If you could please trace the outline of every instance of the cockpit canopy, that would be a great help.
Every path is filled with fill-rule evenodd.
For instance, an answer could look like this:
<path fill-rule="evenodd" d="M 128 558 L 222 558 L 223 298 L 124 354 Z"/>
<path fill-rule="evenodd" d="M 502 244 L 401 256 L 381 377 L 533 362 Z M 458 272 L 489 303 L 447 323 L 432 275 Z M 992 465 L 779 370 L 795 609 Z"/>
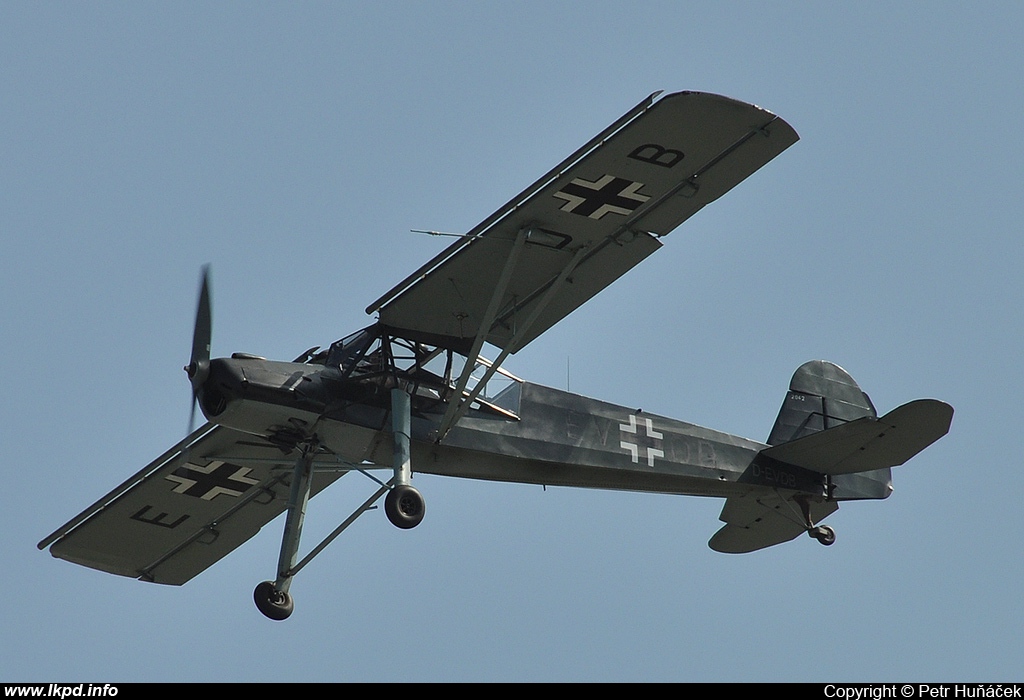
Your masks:
<path fill-rule="evenodd" d="M 361 382 L 374 382 L 383 385 L 405 387 L 415 399 L 440 405 L 448 402 L 455 391 L 457 379 L 464 370 L 468 358 L 454 350 L 394 336 L 378 323 L 333 342 L 328 349 L 312 357 L 309 362 L 340 370 L 343 379 Z M 523 381 L 497 367 L 476 397 L 473 407 L 515 419 L 518 409 L 519 385 Z M 474 363 L 470 381 L 463 395 L 471 392 L 490 367 L 490 361 L 479 356 Z"/>

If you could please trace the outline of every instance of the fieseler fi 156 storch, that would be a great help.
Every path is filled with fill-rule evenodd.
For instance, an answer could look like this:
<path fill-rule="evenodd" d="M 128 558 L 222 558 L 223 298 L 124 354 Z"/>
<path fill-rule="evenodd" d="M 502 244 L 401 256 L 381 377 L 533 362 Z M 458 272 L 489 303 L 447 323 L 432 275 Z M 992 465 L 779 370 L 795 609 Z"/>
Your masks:
<path fill-rule="evenodd" d="M 887 498 L 892 490 L 891 471 L 948 432 L 954 409 L 939 400 L 913 400 L 879 417 L 870 400 L 846 371 L 827 361 L 811 361 L 797 368 L 766 444 L 523 381 L 501 367 L 504 361 L 662 246 L 661 238 L 798 141 L 792 126 L 762 108 L 708 93 L 682 92 L 660 97 L 654 93 L 367 308 L 377 321 L 323 349 L 313 348 L 287 363 L 241 353 L 212 360 L 209 280 L 204 269 L 188 373 L 195 400 L 208 422 L 38 544 L 56 557 L 107 572 L 157 583 L 182 585 L 249 539 L 283 511 L 286 515 L 276 577 L 255 587 L 258 610 L 278 621 L 292 614 L 292 578 L 330 542 L 383 497 L 386 516 L 397 528 L 413 528 L 424 518 L 425 499 L 411 483 L 414 472 L 507 482 L 724 497 L 723 525 L 708 543 L 714 551 L 747 553 L 806 534 L 829 546 L 836 533 L 820 522 L 844 501 Z M 297 554 L 308 499 L 347 474 L 369 478 L 373 494 L 301 560 Z M 498 353 L 491 361 L 480 355 L 486 342 Z"/>

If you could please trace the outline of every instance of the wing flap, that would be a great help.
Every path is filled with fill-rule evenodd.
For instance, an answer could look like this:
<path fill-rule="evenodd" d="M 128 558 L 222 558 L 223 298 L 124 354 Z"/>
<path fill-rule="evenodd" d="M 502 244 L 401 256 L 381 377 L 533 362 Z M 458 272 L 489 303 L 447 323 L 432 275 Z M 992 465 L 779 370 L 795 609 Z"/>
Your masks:
<path fill-rule="evenodd" d="M 652 105 L 636 109 L 604 132 L 609 135 L 587 146 L 498 211 L 466 237 L 369 307 L 368 312 L 379 311 L 381 323 L 400 335 L 464 349 L 482 332 L 487 341 L 503 349 L 517 350 L 617 279 L 659 247 L 658 239 L 793 144 L 799 137 L 786 122 L 758 107 L 715 95 L 691 92 L 668 95 Z M 500 298 L 499 313 L 487 329 L 487 312 L 517 236 L 528 230 L 525 247 Z M 521 334 L 517 329 L 564 272 L 571 269 L 568 280 L 555 291 L 538 318 Z M 577 251 L 584 250 L 583 262 L 572 268 Z"/>
<path fill-rule="evenodd" d="M 819 473 L 833 476 L 883 469 L 901 465 L 946 434 L 951 426 L 953 408 L 944 402 L 932 399 L 922 399 L 907 403 L 879 418 L 866 417 L 763 450 L 762 455 Z"/>
<path fill-rule="evenodd" d="M 727 498 L 719 519 L 726 523 L 709 541 L 709 548 L 722 553 L 747 553 L 792 540 L 806 531 L 799 505 L 777 493 L 750 494 Z M 810 503 L 810 512 L 815 524 L 839 508 L 837 502 Z"/>
<path fill-rule="evenodd" d="M 206 425 L 139 473 L 131 483 L 96 504 L 39 545 L 43 548 L 49 543 L 52 556 L 106 572 L 159 583 L 181 585 L 208 568 L 257 533 L 261 527 L 285 510 L 295 457 L 281 452 L 277 447 L 224 427 Z M 334 482 L 343 472 L 317 472 L 314 477 L 313 494 Z M 313 466 L 324 466 L 322 458 Z"/>

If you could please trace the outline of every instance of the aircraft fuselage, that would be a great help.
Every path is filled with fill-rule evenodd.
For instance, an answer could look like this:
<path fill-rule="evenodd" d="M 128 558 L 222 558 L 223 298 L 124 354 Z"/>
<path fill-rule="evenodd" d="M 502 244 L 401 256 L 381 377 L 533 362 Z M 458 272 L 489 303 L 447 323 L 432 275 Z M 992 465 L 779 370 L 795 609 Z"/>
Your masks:
<path fill-rule="evenodd" d="M 506 414 L 471 409 L 438 443 L 437 433 L 445 404 L 436 402 L 418 411 L 415 396 L 411 420 L 412 457 L 414 472 L 509 482 L 722 497 L 744 493 L 756 487 L 805 492 L 816 499 L 825 496 L 826 483 L 821 475 L 760 457 L 763 443 L 528 382 L 514 381 L 494 401 Z M 282 444 L 315 436 L 328 448 L 347 461 L 389 468 L 393 452 L 389 392 L 395 383 L 391 377 L 377 377 L 373 382 L 347 378 L 329 366 L 237 358 L 212 360 L 210 374 L 199 400 L 210 421 Z"/>

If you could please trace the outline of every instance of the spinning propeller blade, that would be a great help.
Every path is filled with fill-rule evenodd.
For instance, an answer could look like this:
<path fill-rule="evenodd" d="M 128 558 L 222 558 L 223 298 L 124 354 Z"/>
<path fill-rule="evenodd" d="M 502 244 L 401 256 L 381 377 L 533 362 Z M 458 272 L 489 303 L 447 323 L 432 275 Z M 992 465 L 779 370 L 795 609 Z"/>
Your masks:
<path fill-rule="evenodd" d="M 198 401 L 198 393 L 209 372 L 212 330 L 212 316 L 209 286 L 209 264 L 202 267 L 201 278 L 201 285 L 194 329 L 190 363 L 184 367 L 192 384 L 192 398 L 189 423 L 189 434 L 193 433 L 194 427 L 196 405 Z"/>

